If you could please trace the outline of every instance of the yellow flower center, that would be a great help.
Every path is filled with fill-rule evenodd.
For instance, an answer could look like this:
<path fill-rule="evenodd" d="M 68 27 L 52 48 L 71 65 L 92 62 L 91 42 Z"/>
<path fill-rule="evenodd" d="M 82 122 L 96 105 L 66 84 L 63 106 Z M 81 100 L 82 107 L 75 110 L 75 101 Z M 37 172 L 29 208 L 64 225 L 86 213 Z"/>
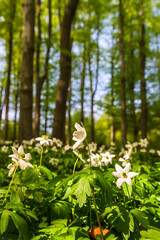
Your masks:
<path fill-rule="evenodd" d="M 48 139 L 48 136 L 44 135 L 42 135 L 42 138 L 46 140 Z"/>
<path fill-rule="evenodd" d="M 22 160 L 25 156 L 25 154 L 21 154 L 20 157 Z"/>
<path fill-rule="evenodd" d="M 126 178 L 128 177 L 126 173 L 124 172 L 123 171 L 122 175 L 125 179 Z"/>

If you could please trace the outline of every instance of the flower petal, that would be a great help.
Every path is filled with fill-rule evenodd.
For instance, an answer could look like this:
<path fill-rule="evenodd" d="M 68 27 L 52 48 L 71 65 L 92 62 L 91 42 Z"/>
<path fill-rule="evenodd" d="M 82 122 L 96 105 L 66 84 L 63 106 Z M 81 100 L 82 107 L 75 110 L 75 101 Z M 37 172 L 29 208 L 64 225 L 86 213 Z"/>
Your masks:
<path fill-rule="evenodd" d="M 116 184 L 118 188 L 121 187 L 122 184 L 124 183 L 126 179 L 124 178 L 119 178 L 116 183 Z"/>
<path fill-rule="evenodd" d="M 129 185 L 131 186 L 132 184 L 131 178 L 127 177 L 129 178 L 125 178 L 125 182 Z"/>
<path fill-rule="evenodd" d="M 25 153 L 24 152 L 22 145 L 18 148 L 18 152 L 20 155 Z"/>
<path fill-rule="evenodd" d="M 121 178 L 122 176 L 123 175 L 119 172 L 112 172 L 112 175 L 118 178 Z"/>
<path fill-rule="evenodd" d="M 130 163 L 127 163 L 127 164 L 124 169 L 124 171 L 127 175 L 128 174 L 130 169 L 131 169 L 131 167 Z"/>
<path fill-rule="evenodd" d="M 129 179 L 130 178 L 132 178 L 138 175 L 140 173 L 130 172 L 128 174 Z"/>
<path fill-rule="evenodd" d="M 123 172 L 123 168 L 117 164 L 115 166 L 116 171 L 119 172 Z"/>
<path fill-rule="evenodd" d="M 73 148 L 73 150 L 77 148 L 82 142 L 83 141 L 78 140 L 80 141 L 78 141 L 74 144 L 72 148 Z"/>

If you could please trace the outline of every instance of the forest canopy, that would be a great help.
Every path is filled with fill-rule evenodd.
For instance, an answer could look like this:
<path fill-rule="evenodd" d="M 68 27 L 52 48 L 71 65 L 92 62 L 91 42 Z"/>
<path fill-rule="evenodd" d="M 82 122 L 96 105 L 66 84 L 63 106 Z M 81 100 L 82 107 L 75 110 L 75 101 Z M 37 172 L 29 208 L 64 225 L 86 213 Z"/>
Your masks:
<path fill-rule="evenodd" d="M 157 143 L 160 136 L 160 31 L 159 23 L 160 19 L 160 2 L 156 0 L 114 0 L 110 1 L 98 0 L 1 0 L 0 5 L 0 118 L 0 139 L 4 141 L 11 140 L 21 140 L 34 138 L 44 134 L 61 140 L 65 143 L 72 144 L 72 136 L 75 122 L 82 122 L 86 129 L 91 141 L 108 146 L 115 143 L 124 147 L 127 141 L 136 141 L 146 138 L 150 140 L 151 145 L 158 149 Z"/>

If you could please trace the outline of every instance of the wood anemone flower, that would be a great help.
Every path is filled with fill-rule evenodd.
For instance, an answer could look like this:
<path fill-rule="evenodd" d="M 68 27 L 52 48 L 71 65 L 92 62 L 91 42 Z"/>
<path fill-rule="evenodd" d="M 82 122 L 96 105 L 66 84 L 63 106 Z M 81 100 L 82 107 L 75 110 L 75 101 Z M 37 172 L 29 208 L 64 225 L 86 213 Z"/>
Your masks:
<path fill-rule="evenodd" d="M 117 172 L 112 172 L 112 175 L 118 178 L 117 182 L 116 183 L 116 184 L 118 188 L 122 186 L 121 185 L 125 182 L 129 185 L 131 186 L 132 184 L 131 178 L 132 178 L 138 175 L 138 173 L 133 172 L 129 172 L 129 171 L 131 168 L 130 162 L 129 164 L 128 162 L 124 169 L 117 164 L 115 166 Z"/>
<path fill-rule="evenodd" d="M 47 138 L 49 137 L 45 135 L 41 135 L 43 136 L 41 137 L 36 138 L 36 141 L 40 141 L 41 146 L 42 145 L 45 144 L 45 143 L 49 145 L 49 141 L 50 143 L 52 140 Z"/>
<path fill-rule="evenodd" d="M 20 146 L 17 151 L 13 146 L 12 148 L 13 154 L 12 154 L 8 156 L 12 158 L 12 163 L 8 165 L 9 170 L 10 168 L 9 177 L 12 174 L 16 166 L 19 165 L 20 169 L 23 170 L 27 168 L 27 167 L 31 167 L 33 168 L 32 164 L 29 161 L 31 160 L 31 156 L 30 153 L 25 154 L 22 146 Z"/>
<path fill-rule="evenodd" d="M 87 135 L 85 128 L 81 126 L 77 123 L 75 123 L 75 127 L 77 131 L 76 130 L 73 134 L 73 140 L 77 142 L 73 145 L 73 150 L 75 149 L 83 142 Z"/>

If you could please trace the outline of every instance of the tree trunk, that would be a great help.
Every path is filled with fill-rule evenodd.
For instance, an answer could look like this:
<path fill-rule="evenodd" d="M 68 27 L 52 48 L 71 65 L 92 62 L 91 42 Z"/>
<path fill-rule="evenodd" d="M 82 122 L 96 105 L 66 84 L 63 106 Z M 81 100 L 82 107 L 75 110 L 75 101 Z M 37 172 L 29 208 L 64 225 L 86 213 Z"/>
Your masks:
<path fill-rule="evenodd" d="M 32 95 L 33 83 L 33 65 L 34 43 L 34 34 L 35 12 L 35 1 L 33 0 L 25 0 L 25 2 L 23 6 L 24 24 L 23 48 L 22 62 L 21 71 L 20 94 L 20 111 L 19 132 L 19 142 L 20 142 L 24 139 L 31 139 L 32 137 L 32 111 L 33 99 Z"/>
<path fill-rule="evenodd" d="M 47 135 L 48 121 L 48 117 L 49 103 L 49 84 L 48 77 L 47 75 L 46 84 L 46 96 L 45 111 L 45 130 L 44 128 L 45 135 Z"/>
<path fill-rule="evenodd" d="M 111 146 L 113 146 L 115 142 L 115 119 L 114 104 L 114 45 L 112 48 L 112 52 L 111 67 L 111 122 L 110 137 L 110 142 Z"/>
<path fill-rule="evenodd" d="M 39 62 L 40 56 L 41 37 L 41 23 L 40 18 L 41 14 L 40 12 L 41 4 L 41 0 L 38 0 L 38 11 L 39 9 L 38 16 L 38 42 L 37 47 L 36 66 L 36 99 L 35 112 L 34 131 L 34 137 L 39 136 L 40 128 L 40 119 L 41 101 L 41 93 L 42 87 L 44 83 L 48 76 L 48 69 L 49 59 L 51 44 L 51 37 L 52 23 L 51 0 L 48 0 L 48 11 L 49 18 L 48 29 L 48 33 L 47 50 L 46 57 L 45 61 L 44 74 L 43 76 L 40 76 Z"/>
<path fill-rule="evenodd" d="M 126 133 L 127 135 L 126 128 L 126 91 L 125 87 L 126 88 L 125 70 L 125 66 L 124 45 L 124 33 L 123 28 L 124 22 L 123 5 L 123 0 L 119 0 L 119 53 L 120 57 L 121 75 L 121 100 L 122 118 L 121 124 L 122 138 L 122 146 L 125 147 L 126 143 Z"/>
<path fill-rule="evenodd" d="M 144 15 L 144 9 L 143 5 L 144 1 L 142 0 L 141 1 L 141 31 L 140 48 L 140 69 L 141 87 L 141 123 L 142 139 L 146 138 L 147 136 L 147 121 L 148 117 L 147 108 L 146 89 L 145 71 L 146 58 L 145 51 L 146 46 L 145 41 L 145 32 Z"/>
<path fill-rule="evenodd" d="M 130 93 L 131 109 L 131 117 L 133 129 L 133 139 L 135 143 L 137 140 L 138 133 L 137 124 L 136 114 L 135 107 L 135 90 L 134 92 L 135 84 L 135 73 L 134 69 L 132 65 L 134 61 L 134 50 L 132 46 L 131 53 L 131 67 L 130 65 L 131 71 L 131 77 L 129 87 Z M 132 35 L 131 38 L 132 40 Z M 131 45 L 133 44 L 132 42 Z"/>
<path fill-rule="evenodd" d="M 71 133 L 71 97 L 72 93 L 71 78 L 70 81 L 68 92 L 68 127 L 67 131 L 68 130 L 67 138 L 67 142 L 71 147 L 71 138 L 72 140 Z"/>
<path fill-rule="evenodd" d="M 61 26 L 61 35 L 60 46 L 61 50 L 60 57 L 60 77 L 58 83 L 56 97 L 56 105 L 54 115 L 55 113 L 54 119 L 52 136 L 61 140 L 65 143 L 65 130 L 66 110 L 67 92 L 69 85 L 69 83 L 71 75 L 71 46 L 70 35 L 72 22 L 78 5 L 79 0 L 70 0 L 65 9 L 63 20 Z"/>
<path fill-rule="evenodd" d="M 15 96 L 15 109 L 14 120 L 13 135 L 13 142 L 16 138 L 16 134 L 17 124 L 17 116 L 18 104 L 19 90 L 18 91 L 19 87 L 19 84 L 17 79 L 17 90 Z"/>
<path fill-rule="evenodd" d="M 81 91 L 80 89 L 81 95 L 81 121 L 84 125 L 84 92 L 85 84 L 86 68 L 86 46 L 84 42 L 83 57 L 82 61 L 83 63 L 82 73 L 81 82 Z"/>
<path fill-rule="evenodd" d="M 10 6 L 11 11 L 11 15 L 9 33 L 9 47 L 8 62 L 8 66 L 7 79 L 5 93 L 5 111 L 4 128 L 3 139 L 4 141 L 8 139 L 8 120 L 9 104 L 10 86 L 11 76 L 11 72 L 12 56 L 13 38 L 13 23 L 15 15 L 16 5 L 16 0 L 10 0 L 10 2 L 11 8 Z"/>

